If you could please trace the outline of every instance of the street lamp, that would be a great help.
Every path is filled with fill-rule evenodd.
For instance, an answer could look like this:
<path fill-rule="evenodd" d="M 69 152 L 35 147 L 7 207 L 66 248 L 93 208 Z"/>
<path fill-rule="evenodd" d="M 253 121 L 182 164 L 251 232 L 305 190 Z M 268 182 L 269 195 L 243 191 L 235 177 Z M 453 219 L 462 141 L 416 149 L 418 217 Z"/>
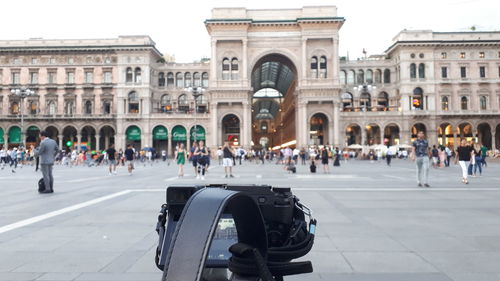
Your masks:
<path fill-rule="evenodd" d="M 35 91 L 28 88 L 22 87 L 20 88 L 11 89 L 11 93 L 16 96 L 20 98 L 21 102 L 20 106 L 21 108 L 21 135 L 23 147 L 26 147 L 26 141 L 24 135 L 24 99 L 29 96 L 35 95 Z"/>
<path fill-rule="evenodd" d="M 197 125 L 196 118 L 198 107 L 197 105 L 198 97 L 202 96 L 205 91 L 205 89 L 201 87 L 189 87 L 185 89 L 185 91 L 189 92 L 193 95 L 195 104 L 195 115 L 194 113 L 195 124 L 194 140 L 195 143 L 197 140 Z"/>

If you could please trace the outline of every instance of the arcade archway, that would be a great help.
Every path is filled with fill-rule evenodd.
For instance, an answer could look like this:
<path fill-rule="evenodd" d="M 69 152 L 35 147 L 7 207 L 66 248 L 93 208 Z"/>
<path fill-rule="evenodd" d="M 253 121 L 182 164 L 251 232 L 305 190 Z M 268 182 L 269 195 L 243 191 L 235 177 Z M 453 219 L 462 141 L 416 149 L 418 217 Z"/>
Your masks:
<path fill-rule="evenodd" d="M 240 120 L 236 115 L 232 114 L 227 114 L 222 120 L 222 142 L 228 141 L 230 145 L 234 146 L 238 146 L 240 143 Z"/>
<path fill-rule="evenodd" d="M 309 143 L 315 145 L 324 145 L 328 144 L 328 118 L 325 114 L 321 113 L 317 113 L 312 116 L 309 123 L 309 139 L 310 139 Z"/>
<path fill-rule="evenodd" d="M 251 81 L 253 90 L 252 101 L 252 143 L 259 144 L 262 138 L 267 138 L 268 142 L 265 144 L 271 147 L 286 144 L 291 144 L 296 141 L 295 108 L 295 96 L 293 95 L 297 81 L 297 70 L 295 66 L 289 58 L 280 54 L 270 54 L 261 58 L 253 67 Z"/>

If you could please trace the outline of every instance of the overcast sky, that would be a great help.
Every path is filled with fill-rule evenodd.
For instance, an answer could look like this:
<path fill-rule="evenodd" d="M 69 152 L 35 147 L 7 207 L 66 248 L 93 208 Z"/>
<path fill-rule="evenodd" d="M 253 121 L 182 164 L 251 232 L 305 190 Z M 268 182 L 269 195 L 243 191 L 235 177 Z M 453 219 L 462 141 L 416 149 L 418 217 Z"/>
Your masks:
<path fill-rule="evenodd" d="M 177 62 L 190 62 L 211 54 L 208 34 L 203 23 L 205 19 L 210 18 L 212 7 L 283 8 L 299 8 L 305 5 L 337 5 L 338 15 L 347 18 L 340 34 L 340 54 L 345 55 L 348 51 L 351 59 L 362 56 L 363 47 L 370 54 L 382 53 L 391 43 L 392 38 L 402 29 L 431 29 L 437 31 L 464 31 L 475 25 L 478 30 L 500 30 L 500 0 L 422 0 L 418 1 L 396 0 L 380 0 L 376 1 L 364 0 L 340 0 L 336 1 L 324 0 L 201 0 L 197 1 L 181 0 L 134 0 L 91 0 L 79 1 L 57 0 L 29 0 L 17 1 L 3 0 L 0 5 L 1 14 L 0 19 L 0 39 L 25 39 L 34 37 L 53 38 L 107 38 L 128 35 L 148 34 L 157 43 L 157 47 L 163 54 L 174 54 Z"/>

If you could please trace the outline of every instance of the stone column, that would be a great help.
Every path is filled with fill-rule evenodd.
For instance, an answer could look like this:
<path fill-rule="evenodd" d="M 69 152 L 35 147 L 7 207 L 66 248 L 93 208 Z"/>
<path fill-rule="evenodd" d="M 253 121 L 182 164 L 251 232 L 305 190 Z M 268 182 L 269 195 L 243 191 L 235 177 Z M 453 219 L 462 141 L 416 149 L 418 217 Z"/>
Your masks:
<path fill-rule="evenodd" d="M 340 103 L 336 102 L 333 103 L 334 108 L 333 113 L 333 144 L 340 147 L 342 145 L 340 142 L 341 137 L 340 136 L 340 113 L 339 106 L 340 108 Z"/>
<path fill-rule="evenodd" d="M 302 76 L 301 74 L 302 79 L 306 79 L 307 75 L 307 38 L 302 38 Z"/>
<path fill-rule="evenodd" d="M 171 139 L 172 138 L 168 137 L 168 133 L 167 135 L 167 147 L 166 149 L 167 157 L 170 158 L 170 143 Z"/>
<path fill-rule="evenodd" d="M 247 45 L 248 41 L 245 37 L 242 41 L 243 49 L 243 56 L 242 60 L 243 70 L 243 80 L 245 80 L 245 82 L 248 78 L 248 62 Z"/>
<path fill-rule="evenodd" d="M 58 141 L 59 149 L 63 149 L 63 135 L 58 135 Z"/>
<path fill-rule="evenodd" d="M 4 132 L 4 145 L 5 149 L 8 149 L 8 133 Z"/>
<path fill-rule="evenodd" d="M 108 135 L 106 135 L 104 141 L 104 143 L 105 149 L 109 147 L 110 143 L 110 136 Z"/>
<path fill-rule="evenodd" d="M 251 134 L 251 129 L 252 123 L 251 116 L 250 103 L 246 100 L 243 104 L 243 131 L 240 137 L 241 139 L 241 144 L 244 148 L 245 149 L 249 149 L 251 146 L 252 137 Z M 240 128 L 240 132 L 241 134 L 241 130 Z"/>
<path fill-rule="evenodd" d="M 77 151 L 80 151 L 81 147 L 81 137 L 83 137 L 79 134 L 77 134 Z"/>
<path fill-rule="evenodd" d="M 217 102 L 212 102 L 210 105 L 211 109 L 210 110 L 211 126 L 210 130 L 211 136 L 211 144 L 213 148 L 219 146 L 220 139 L 219 138 L 220 135 L 218 123 L 218 109 Z"/>
<path fill-rule="evenodd" d="M 211 50 L 210 75 L 212 81 L 216 81 L 217 79 L 217 48 L 216 50 L 217 41 L 216 39 L 212 39 L 211 44 Z"/>
<path fill-rule="evenodd" d="M 331 65 L 332 73 L 332 78 L 334 79 L 334 83 L 337 84 L 339 81 L 339 66 L 338 47 L 339 49 L 338 43 L 339 43 L 338 39 L 338 35 L 337 35 L 332 38 L 333 42 L 333 50 L 332 55 L 333 57 L 331 61 L 332 61 L 332 67 Z M 327 76 L 328 78 L 328 73 Z"/>
<path fill-rule="evenodd" d="M 296 124 L 296 133 L 297 147 L 304 147 L 308 146 L 308 136 L 306 132 L 308 131 L 307 120 L 307 110 L 306 108 L 307 104 L 302 101 L 298 101 L 298 106 L 295 120 Z"/>
<path fill-rule="evenodd" d="M 457 139 L 457 135 L 455 129 L 453 132 L 453 144 L 454 148 L 457 148 L 458 146 Z"/>
<path fill-rule="evenodd" d="M 491 131 L 492 139 L 492 146 L 493 152 L 496 148 L 496 128 L 492 128 L 492 133 Z"/>
<path fill-rule="evenodd" d="M 366 128 L 364 127 L 359 128 L 361 129 L 361 145 L 365 146 L 367 142 L 367 135 Z"/>
<path fill-rule="evenodd" d="M 96 151 L 100 151 L 101 150 L 100 147 L 100 135 L 98 134 L 95 135 L 96 143 Z"/>

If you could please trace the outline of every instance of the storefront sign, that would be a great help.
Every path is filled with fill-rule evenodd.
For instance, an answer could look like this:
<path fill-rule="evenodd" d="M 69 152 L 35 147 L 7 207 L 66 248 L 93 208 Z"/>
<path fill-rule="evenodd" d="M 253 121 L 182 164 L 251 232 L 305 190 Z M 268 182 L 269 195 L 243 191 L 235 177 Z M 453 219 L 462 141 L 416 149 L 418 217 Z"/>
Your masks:
<path fill-rule="evenodd" d="M 128 128 L 126 133 L 127 137 L 127 140 L 136 141 L 140 141 L 141 139 L 141 131 L 137 126 L 133 126 Z"/>
<path fill-rule="evenodd" d="M 201 140 L 205 140 L 206 138 L 205 134 L 205 130 L 203 127 L 199 126 L 196 126 L 196 132 L 194 126 L 191 130 L 191 140 L 195 140 L 196 139 L 197 141 Z"/>
<path fill-rule="evenodd" d="M 167 140 L 168 136 L 168 132 L 166 128 L 163 126 L 158 126 L 154 128 L 153 133 L 153 139 L 156 140 Z"/>
<path fill-rule="evenodd" d="M 22 143 L 21 136 L 21 129 L 18 127 L 12 127 L 9 131 L 9 143 L 12 144 L 17 144 Z"/>
<path fill-rule="evenodd" d="M 184 127 L 174 127 L 172 131 L 172 140 L 175 141 L 186 141 L 187 139 L 186 131 Z"/>

